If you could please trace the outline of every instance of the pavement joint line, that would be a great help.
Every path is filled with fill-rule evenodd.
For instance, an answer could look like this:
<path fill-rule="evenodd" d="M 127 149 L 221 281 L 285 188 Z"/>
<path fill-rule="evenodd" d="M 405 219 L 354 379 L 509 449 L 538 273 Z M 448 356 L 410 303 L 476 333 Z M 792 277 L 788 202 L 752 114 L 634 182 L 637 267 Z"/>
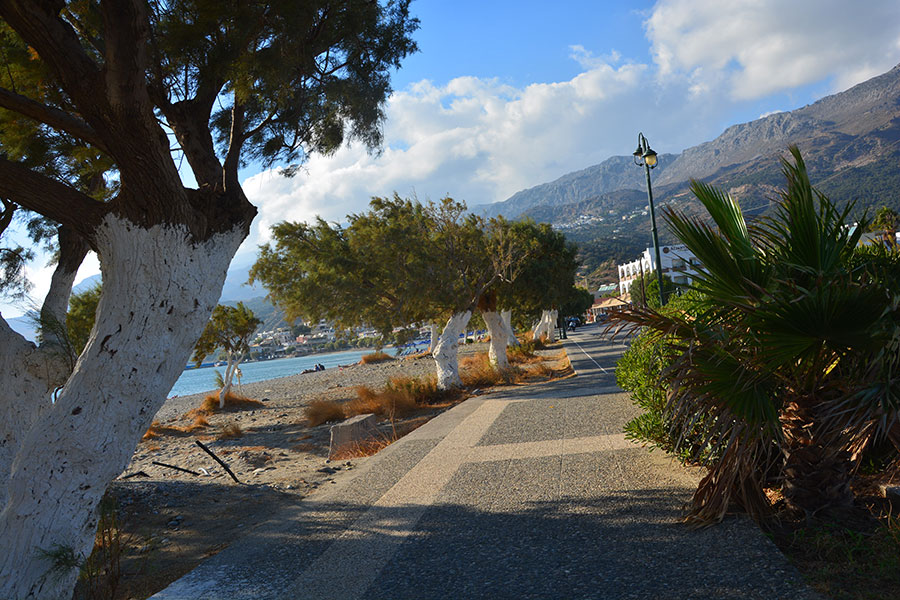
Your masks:
<path fill-rule="evenodd" d="M 463 464 L 468 462 L 475 446 L 510 402 L 487 400 L 455 428 L 330 545 L 292 584 L 287 597 L 327 597 L 334 600 L 352 600 L 360 597 L 372 583 L 400 546 L 414 531 L 416 524 Z M 339 592 L 334 587 L 334 573 L 354 573 L 354 577 L 341 579 Z M 384 518 L 388 514 L 402 515 L 402 517 Z"/>
<path fill-rule="evenodd" d="M 609 375 L 609 372 L 603 367 L 589 354 L 584 350 L 580 344 L 573 339 L 569 340 L 586 356 L 605 374 Z"/>

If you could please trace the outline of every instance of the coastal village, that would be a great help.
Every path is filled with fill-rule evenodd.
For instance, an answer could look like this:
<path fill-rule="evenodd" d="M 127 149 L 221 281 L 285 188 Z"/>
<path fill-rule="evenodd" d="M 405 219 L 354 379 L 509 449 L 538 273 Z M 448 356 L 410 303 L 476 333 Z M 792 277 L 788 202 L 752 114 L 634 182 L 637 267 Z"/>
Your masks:
<path fill-rule="evenodd" d="M 853 3 L 642 0 L 635 4 L 352 0 L 209 2 L 194 0 L 2 1 L 0 15 L 0 600 L 744 599 L 873 600 L 900 598 L 900 12 L 892 0 Z"/>

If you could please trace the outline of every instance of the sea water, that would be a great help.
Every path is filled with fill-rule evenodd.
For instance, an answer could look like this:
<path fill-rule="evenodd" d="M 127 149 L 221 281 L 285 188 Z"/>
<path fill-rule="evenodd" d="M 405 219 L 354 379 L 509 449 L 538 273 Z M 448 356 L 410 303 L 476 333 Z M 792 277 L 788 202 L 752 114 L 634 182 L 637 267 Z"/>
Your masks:
<path fill-rule="evenodd" d="M 336 368 L 340 365 L 356 364 L 363 355 L 374 352 L 370 349 L 346 351 L 323 354 L 315 354 L 299 357 L 240 363 L 240 369 L 242 373 L 241 383 L 250 383 L 298 374 L 305 370 L 314 368 L 314 364 L 321 364 L 327 368 Z M 185 370 L 176 382 L 168 396 L 184 396 L 209 391 L 215 389 L 215 371 L 218 370 L 224 374 L 224 366 L 199 368 Z M 237 384 L 237 379 L 232 383 Z"/>

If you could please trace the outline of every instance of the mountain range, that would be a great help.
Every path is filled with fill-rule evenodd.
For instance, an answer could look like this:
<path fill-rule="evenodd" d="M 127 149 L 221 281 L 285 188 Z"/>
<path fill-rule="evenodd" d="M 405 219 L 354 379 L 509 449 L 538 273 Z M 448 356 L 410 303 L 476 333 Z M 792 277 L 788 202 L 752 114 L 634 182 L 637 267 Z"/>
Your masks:
<path fill-rule="evenodd" d="M 690 179 L 699 179 L 731 192 L 749 215 L 765 213 L 783 180 L 780 161 L 792 143 L 800 148 L 815 187 L 841 204 L 856 200 L 858 207 L 888 206 L 900 210 L 900 80 L 900 64 L 887 73 L 793 111 L 772 114 L 750 122 L 729 127 L 715 139 L 687 149 L 679 154 L 662 154 L 652 175 L 655 204 L 675 206 L 688 211 L 700 210 L 689 191 Z M 621 221 L 646 210 L 646 185 L 642 169 L 635 168 L 631 156 L 614 156 L 595 166 L 569 173 L 551 182 L 520 191 L 503 202 L 473 207 L 472 211 L 487 216 L 503 215 L 508 218 L 528 216 L 555 224 L 578 242 L 596 241 L 598 237 L 622 237 Z"/>

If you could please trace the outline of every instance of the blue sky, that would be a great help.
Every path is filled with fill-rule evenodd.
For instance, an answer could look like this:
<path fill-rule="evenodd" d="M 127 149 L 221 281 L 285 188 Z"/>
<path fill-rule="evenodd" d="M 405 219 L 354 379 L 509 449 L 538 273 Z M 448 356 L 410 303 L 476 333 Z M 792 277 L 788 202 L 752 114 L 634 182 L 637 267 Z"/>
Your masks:
<path fill-rule="evenodd" d="M 312 156 L 301 173 L 290 180 L 254 165 L 243 171 L 246 194 L 261 209 L 248 240 L 237 254 L 230 279 L 241 279 L 272 224 L 282 220 L 306 221 L 318 216 L 341 222 L 348 213 L 364 211 L 370 197 L 396 192 L 426 200 L 449 195 L 473 205 L 503 200 L 518 191 L 600 162 L 612 155 L 630 154 L 641 130 L 658 153 L 674 153 L 717 136 L 729 125 L 748 121 L 770 112 L 797 108 L 884 72 L 900 62 L 900 1 L 872 0 L 862 3 L 837 0 L 710 0 L 608 1 L 416 0 L 411 10 L 422 22 L 415 36 L 420 48 L 393 77 L 394 94 L 386 106 L 385 145 L 382 154 L 373 157 L 354 144 L 329 157 Z M 42 298 L 52 271 L 38 261 L 29 270 L 36 298 Z M 99 272 L 95 258 L 82 268 L 81 277 Z M 21 313 L 21 308 L 0 304 L 5 317 Z"/>

